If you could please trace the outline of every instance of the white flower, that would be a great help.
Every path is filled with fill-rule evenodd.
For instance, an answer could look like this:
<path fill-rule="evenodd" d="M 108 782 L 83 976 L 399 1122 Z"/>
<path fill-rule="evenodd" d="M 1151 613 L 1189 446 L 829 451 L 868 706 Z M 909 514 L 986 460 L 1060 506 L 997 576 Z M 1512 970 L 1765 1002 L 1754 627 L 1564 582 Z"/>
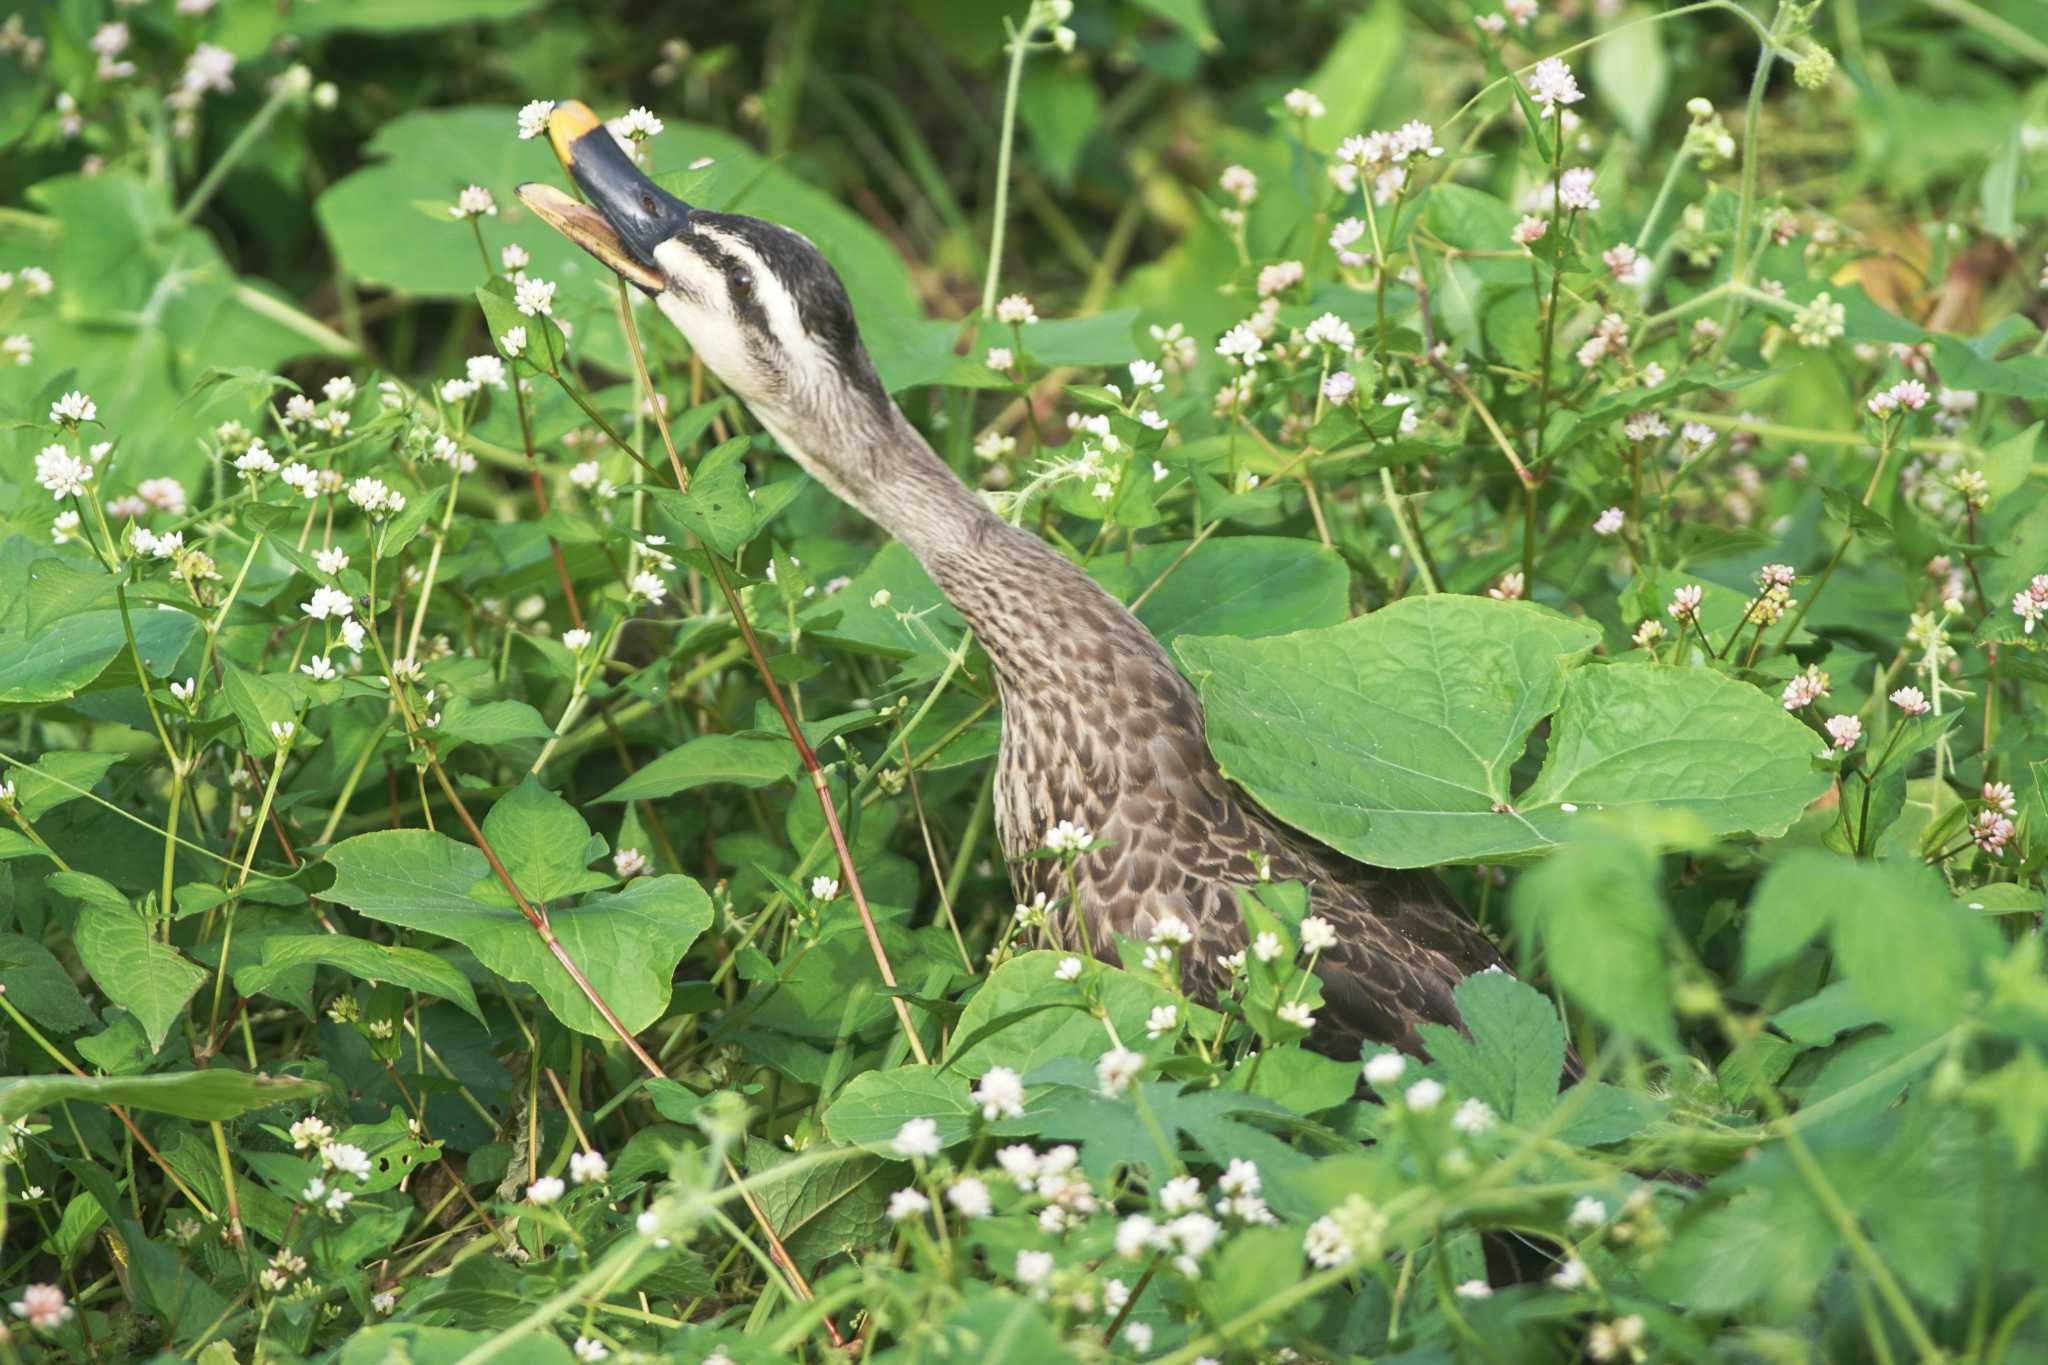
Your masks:
<path fill-rule="evenodd" d="M 533 277 L 523 277 L 515 284 L 515 306 L 520 313 L 529 316 L 551 316 L 556 283 Z"/>
<path fill-rule="evenodd" d="M 1120 1095 L 1141 1072 L 1144 1062 L 1142 1055 L 1121 1047 L 1114 1047 L 1099 1058 L 1096 1067 L 1096 1075 L 1100 1089 L 1106 1096 Z"/>
<path fill-rule="evenodd" d="M 563 633 L 561 643 L 575 652 L 579 653 L 590 645 L 594 637 L 590 631 L 580 628 L 573 628 Z"/>
<path fill-rule="evenodd" d="M 1355 335 L 1351 327 L 1335 314 L 1324 313 L 1310 323 L 1303 333 L 1305 340 L 1311 344 L 1331 347 L 1341 352 L 1349 352 L 1355 344 Z"/>
<path fill-rule="evenodd" d="M 904 1122 L 892 1141 L 892 1148 L 898 1155 L 914 1158 L 929 1158 L 937 1155 L 943 1148 L 935 1120 L 930 1118 L 917 1118 Z"/>
<path fill-rule="evenodd" d="M 65 393 L 50 406 L 50 419 L 52 423 L 69 426 L 75 426 L 96 420 L 97 412 L 94 400 L 81 391 L 74 390 Z"/>
<path fill-rule="evenodd" d="M 997 321 L 1005 325 L 1018 326 L 1035 324 L 1039 319 L 1031 300 L 1022 294 L 1012 294 L 1004 297 L 996 304 L 995 313 Z"/>
<path fill-rule="evenodd" d="M 1225 333 L 1216 346 L 1217 354 L 1228 359 L 1234 359 L 1248 368 L 1257 364 L 1261 358 L 1264 342 L 1256 330 L 1247 324 L 1241 322 Z"/>
<path fill-rule="evenodd" d="M 544 1176 L 531 1183 L 526 1190 L 527 1201 L 540 1206 L 550 1205 L 562 1197 L 567 1188 L 565 1182 L 558 1177 L 552 1176 Z"/>
<path fill-rule="evenodd" d="M 1333 404 L 1346 404 L 1352 399 L 1356 391 L 1356 378 L 1349 370 L 1337 370 L 1326 376 L 1321 385 L 1321 392 L 1324 398 Z"/>
<path fill-rule="evenodd" d="M 331 576 L 336 575 L 348 566 L 350 561 L 347 553 L 336 546 L 322 549 L 315 554 L 315 562 L 320 571 Z"/>
<path fill-rule="evenodd" d="M 260 440 L 252 442 L 248 449 L 236 458 L 234 466 L 238 472 L 255 477 L 277 472 L 279 467 L 275 458 Z"/>
<path fill-rule="evenodd" d="M 324 1147 L 333 1134 L 332 1127 L 316 1116 L 310 1116 L 295 1122 L 288 1128 L 288 1134 L 296 1150 L 308 1150 Z M 177 691 L 174 683 L 173 692 Z"/>
<path fill-rule="evenodd" d="M 1386 1087 L 1399 1080 L 1406 1068 L 1407 1060 L 1402 1054 L 1390 1051 L 1383 1051 L 1368 1059 L 1363 1066 L 1363 1079 L 1376 1088 Z"/>
<path fill-rule="evenodd" d="M 609 1174 L 608 1162 L 602 1153 L 595 1151 L 579 1151 L 571 1155 L 569 1167 L 572 1181 L 577 1184 L 604 1182 Z"/>
<path fill-rule="evenodd" d="M 534 100 L 521 107 L 517 114 L 517 131 L 520 140 L 530 140 L 541 136 L 546 132 L 550 115 L 554 107 L 553 101 Z"/>
<path fill-rule="evenodd" d="M 1454 1292 L 1461 1298 L 1472 1300 L 1481 1300 L 1491 1297 L 1493 1289 L 1484 1279 L 1472 1279 L 1459 1283 Z"/>
<path fill-rule="evenodd" d="M 1315 1021 L 1314 1015 L 1306 1004 L 1301 1002 L 1290 1002 L 1279 1007 L 1276 1012 L 1280 1020 L 1288 1024 L 1305 1030 L 1313 1028 Z"/>
<path fill-rule="evenodd" d="M 497 216 L 497 207 L 491 193 L 479 185 L 471 184 L 461 191 L 456 203 L 450 208 L 451 216 L 459 220 L 472 219 L 483 216 Z"/>
<path fill-rule="evenodd" d="M 22 1297 L 11 1304 L 12 1313 L 38 1331 L 49 1331 L 61 1326 L 74 1316 L 74 1311 L 68 1304 L 66 1294 L 61 1287 L 51 1284 L 30 1284 L 22 1292 Z"/>
<path fill-rule="evenodd" d="M 1219 186 L 1241 206 L 1247 206 L 1257 199 L 1259 191 L 1258 176 L 1246 166 L 1232 164 L 1219 175 Z"/>
<path fill-rule="evenodd" d="M 635 142 L 658 136 L 663 130 L 664 126 L 661 120 L 644 106 L 636 106 L 619 118 L 610 122 L 608 126 L 615 135 Z"/>
<path fill-rule="evenodd" d="M 1594 190 L 1595 172 L 1589 168 L 1575 168 L 1564 172 L 1559 179 L 1557 189 L 1558 202 L 1566 208 L 1589 212 L 1598 210 L 1602 205 Z"/>
<path fill-rule="evenodd" d="M 366 1181 L 371 1177 L 372 1169 L 367 1153 L 356 1145 L 329 1141 L 320 1146 L 319 1156 L 324 1167 L 353 1176 L 359 1181 Z"/>
<path fill-rule="evenodd" d="M 1824 728 L 1835 749 L 1844 753 L 1854 748 L 1862 737 L 1862 722 L 1856 715 L 1837 715 L 1827 719 Z"/>
<path fill-rule="evenodd" d="M 1592 527 L 1595 533 L 1604 536 L 1614 535 L 1622 529 L 1625 523 L 1625 514 L 1619 506 L 1610 506 L 1599 514 Z"/>
<path fill-rule="evenodd" d="M 381 1291 L 371 1296 L 370 1302 L 373 1310 L 381 1315 L 388 1315 L 395 1311 L 397 1296 L 395 1292 L 389 1291 Z"/>
<path fill-rule="evenodd" d="M 984 1118 L 990 1121 L 1021 1116 L 1024 1111 L 1025 1089 L 1017 1072 L 1007 1067 L 994 1067 L 984 1074 L 980 1082 L 971 1092 L 971 1097 L 981 1108 Z"/>
<path fill-rule="evenodd" d="M 1889 696 L 1889 700 L 1908 716 L 1917 716 L 1926 715 L 1932 707 L 1919 687 L 1907 686 L 1894 690 Z"/>
<path fill-rule="evenodd" d="M 1698 585 L 1686 585 L 1674 590 L 1672 600 L 1667 609 L 1668 613 L 1675 619 L 1681 621 L 1696 620 L 1703 597 L 1703 588 Z"/>
<path fill-rule="evenodd" d="M 338 677 L 338 671 L 328 656 L 315 654 L 301 667 L 301 671 L 316 681 L 332 681 Z"/>
<path fill-rule="evenodd" d="M 653 1209 L 648 1209 L 636 1216 L 635 1222 L 636 1230 L 640 1235 L 650 1238 L 657 1249 L 666 1249 L 672 1244 L 669 1238 L 655 1235 L 662 1225 L 662 1217 Z"/>
<path fill-rule="evenodd" d="M 13 334 L 0 341 L 0 354 L 4 356 L 18 366 L 26 366 L 32 363 L 34 356 L 34 340 L 25 334 Z"/>
<path fill-rule="evenodd" d="M 1307 1228 L 1303 1243 L 1304 1251 L 1314 1266 L 1325 1269 L 1337 1267 L 1350 1261 L 1354 1255 L 1352 1243 L 1334 1218 L 1324 1215 Z"/>
<path fill-rule="evenodd" d="M 488 387 L 504 390 L 507 386 L 507 375 L 503 359 L 496 355 L 479 355 L 468 358 L 465 363 L 466 374 L 469 381 L 481 387 Z"/>
<path fill-rule="evenodd" d="M 349 501 L 376 520 L 403 510 L 406 501 L 404 497 L 379 479 L 365 476 L 354 480 L 348 485 L 347 496 Z"/>
<path fill-rule="evenodd" d="M 1013 350 L 1009 347 L 990 347 L 985 357 L 985 365 L 989 370 L 999 373 L 1006 373 L 1014 367 L 1015 361 Z"/>
<path fill-rule="evenodd" d="M 1578 1288 L 1585 1284 L 1589 1277 L 1587 1268 L 1583 1262 L 1575 1257 L 1567 1259 L 1550 1278 L 1550 1282 L 1558 1288 L 1569 1290 Z"/>
<path fill-rule="evenodd" d="M 1314 119 L 1323 117 L 1326 111 L 1323 103 L 1314 93 L 1302 88 L 1294 88 L 1283 97 L 1283 106 L 1290 115 L 1304 119 Z"/>
<path fill-rule="evenodd" d="M 649 869 L 650 863 L 643 851 L 635 847 L 620 848 L 613 856 L 614 875 L 627 880 L 642 875 Z"/>
<path fill-rule="evenodd" d="M 295 732 L 296 727 L 292 722 L 284 721 L 272 721 L 269 728 L 273 739 L 280 745 L 288 744 Z"/>
<path fill-rule="evenodd" d="M 1543 107 L 1543 117 L 1548 117 L 1557 107 L 1580 102 L 1584 97 L 1569 66 L 1559 58 L 1552 57 L 1540 61 L 1528 78 L 1527 88 L 1532 100 Z"/>
<path fill-rule="evenodd" d="M 1193 940 L 1193 932 L 1186 922 L 1175 915 L 1167 914 L 1155 923 L 1148 937 L 1149 943 L 1171 946 L 1184 946 Z"/>
<path fill-rule="evenodd" d="M 574 1342 L 573 1351 L 575 1358 L 582 1362 L 595 1362 L 603 1360 L 610 1355 L 609 1349 L 600 1341 L 592 1338 L 579 1336 Z"/>
<path fill-rule="evenodd" d="M 1069 956 L 1063 958 L 1055 969 L 1054 974 L 1056 978 L 1062 981 L 1071 982 L 1078 979 L 1083 969 L 1082 961 L 1077 957 Z"/>
<path fill-rule="evenodd" d="M 1092 832 L 1085 826 L 1069 820 L 1059 820 L 1046 834 L 1044 844 L 1047 850 L 1059 854 L 1073 854 L 1083 852 L 1093 840 Z"/>
<path fill-rule="evenodd" d="M 1312 914 L 1304 919 L 1301 926 L 1301 946 L 1303 951 L 1312 954 L 1324 951 L 1335 946 L 1338 940 L 1336 929 L 1328 920 Z"/>
<path fill-rule="evenodd" d="M 1496 1117 L 1492 1109 L 1483 1101 L 1473 1098 L 1465 1100 L 1454 1113 L 1452 1123 L 1454 1129 L 1468 1136 L 1476 1136 L 1490 1129 L 1496 1123 Z"/>
<path fill-rule="evenodd" d="M 1170 1213 L 1178 1214 L 1202 1208 L 1203 1200 L 1200 1182 L 1195 1177 L 1182 1175 L 1169 1180 L 1159 1189 L 1158 1198 L 1161 1208 Z"/>
<path fill-rule="evenodd" d="M 498 339 L 501 348 L 507 356 L 518 357 L 526 347 L 528 338 L 527 329 L 523 326 L 514 326 L 506 330 Z"/>
<path fill-rule="evenodd" d="M 196 678 L 188 677 L 182 684 L 172 681 L 169 689 L 176 700 L 189 703 L 196 691 Z M 323 1138 L 330 1130 L 326 1129 L 325 1125 L 321 1125 L 321 1134 Z M 318 1124 L 317 1119 L 304 1121 Z M 293 1131 L 296 1136 L 297 1125 L 294 1125 Z"/>
<path fill-rule="evenodd" d="M 986 1184 L 978 1178 L 969 1177 L 958 1180 L 946 1191 L 946 1200 L 965 1218 L 979 1218 L 988 1216 L 992 1209 L 992 1200 Z"/>
<path fill-rule="evenodd" d="M 353 604 L 348 594 L 332 587 L 320 587 L 315 590 L 311 599 L 302 604 L 302 611 L 308 616 L 317 620 L 342 619 L 352 615 Z"/>
<path fill-rule="evenodd" d="M 888 1200 L 886 1212 L 889 1219 L 894 1222 L 900 1222 L 908 1218 L 918 1217 L 930 1209 L 930 1200 L 916 1188 L 906 1187 L 895 1191 Z"/>
<path fill-rule="evenodd" d="M 1137 1259 L 1156 1244 L 1159 1230 L 1156 1222 L 1144 1214 L 1133 1214 L 1120 1222 L 1114 1235 L 1114 1244 L 1118 1254 L 1126 1259 Z"/>
<path fill-rule="evenodd" d="M 296 490 L 305 498 L 310 500 L 319 495 L 321 480 L 321 472 L 301 462 L 294 461 L 284 466 L 279 475 L 283 482 Z"/>
<path fill-rule="evenodd" d="M 1051 1252 L 1027 1249 L 1018 1251 L 1015 1264 L 1015 1278 L 1027 1287 L 1036 1288 L 1043 1286 L 1050 1277 L 1055 1267 L 1055 1259 Z"/>
<path fill-rule="evenodd" d="M 643 598 L 652 605 L 659 605 L 665 598 L 668 590 L 664 581 L 656 574 L 650 571 L 643 571 L 633 576 L 631 583 L 631 595 Z"/>
<path fill-rule="evenodd" d="M 1568 1226 L 1576 1228 L 1597 1228 L 1607 1220 L 1608 1211 L 1604 1202 L 1595 1197 L 1585 1196 L 1575 1202 L 1567 1218 Z"/>
<path fill-rule="evenodd" d="M 1282 293 L 1300 283 L 1305 278 L 1305 267 L 1302 261 L 1288 260 L 1263 267 L 1256 280 L 1256 291 L 1263 300 Z"/>
<path fill-rule="evenodd" d="M 1170 1032 L 1176 1027 L 1178 1020 L 1178 1010 L 1176 1005 L 1166 1004 L 1151 1008 L 1146 1023 L 1146 1032 L 1148 1039 L 1156 1040 Z"/>
<path fill-rule="evenodd" d="M 74 455 L 61 445 L 52 444 L 42 448 L 35 460 L 37 482 L 57 500 L 82 495 L 85 487 L 93 479 L 93 470 L 85 461 Z"/>
<path fill-rule="evenodd" d="M 355 653 L 360 654 L 366 637 L 364 628 L 360 622 L 350 619 L 343 622 L 339 629 L 340 639 L 344 646 Z"/>

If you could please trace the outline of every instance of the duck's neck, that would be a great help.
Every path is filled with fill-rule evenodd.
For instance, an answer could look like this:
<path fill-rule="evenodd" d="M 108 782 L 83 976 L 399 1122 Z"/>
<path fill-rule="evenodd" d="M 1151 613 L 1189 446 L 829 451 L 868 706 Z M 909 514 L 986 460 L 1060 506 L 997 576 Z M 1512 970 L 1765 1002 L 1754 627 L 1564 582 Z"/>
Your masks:
<path fill-rule="evenodd" d="M 1085 573 L 1038 538 L 1006 522 L 960 480 L 892 403 L 884 413 L 868 413 L 855 430 L 813 434 L 810 443 L 779 430 L 774 433 L 808 471 L 848 504 L 886 530 L 913 552 L 989 653 L 1010 696 L 1041 694 L 1054 685 L 1071 686 L 1093 660 L 1114 667 L 1114 654 L 1134 651 L 1166 659 L 1151 635 Z"/>

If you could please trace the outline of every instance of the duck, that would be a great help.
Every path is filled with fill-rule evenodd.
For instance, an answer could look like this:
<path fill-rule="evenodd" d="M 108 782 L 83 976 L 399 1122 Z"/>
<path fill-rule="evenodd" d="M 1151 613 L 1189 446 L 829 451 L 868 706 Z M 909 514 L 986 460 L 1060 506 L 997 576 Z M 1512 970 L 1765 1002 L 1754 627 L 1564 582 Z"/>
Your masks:
<path fill-rule="evenodd" d="M 649 297 L 706 366 L 810 477 L 905 546 L 969 626 L 991 662 L 1001 704 L 1001 737 L 994 782 L 995 824 L 1018 903 L 1047 906 L 1047 931 L 1055 946 L 1117 962 L 1117 939 L 1178 942 L 1183 990 L 1205 1005 L 1224 993 L 1247 945 L 1238 896 L 1263 881 L 1299 881 L 1336 940 L 1313 957 L 1322 997 L 1308 1045 L 1338 1059 L 1387 1046 L 1426 1057 L 1424 1025 L 1461 1026 L 1453 992 L 1469 975 L 1507 967 L 1500 952 L 1433 872 L 1365 866 L 1272 817 L 1226 775 L 1207 747 L 1201 699 L 1146 626 L 1078 566 L 1036 535 L 1005 520 L 934 452 L 878 379 L 841 277 L 814 243 L 785 224 L 691 205 L 656 183 L 581 101 L 554 107 L 546 134 L 582 199 L 549 184 L 522 184 L 519 198 L 548 224 Z M 1049 833 L 1064 822 L 1086 833 L 1084 851 L 1067 859 L 1043 857 Z"/>

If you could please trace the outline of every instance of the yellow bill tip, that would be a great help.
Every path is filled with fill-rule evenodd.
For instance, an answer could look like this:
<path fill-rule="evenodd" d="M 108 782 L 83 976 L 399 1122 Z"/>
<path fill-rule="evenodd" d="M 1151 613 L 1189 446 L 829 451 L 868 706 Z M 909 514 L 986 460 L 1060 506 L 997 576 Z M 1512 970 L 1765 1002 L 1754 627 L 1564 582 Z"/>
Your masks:
<path fill-rule="evenodd" d="M 586 104 L 578 100 L 570 100 L 557 104 L 549 115 L 547 129 L 550 142 L 558 158 L 566 168 L 573 160 L 573 145 L 590 132 L 602 126 L 601 121 Z"/>

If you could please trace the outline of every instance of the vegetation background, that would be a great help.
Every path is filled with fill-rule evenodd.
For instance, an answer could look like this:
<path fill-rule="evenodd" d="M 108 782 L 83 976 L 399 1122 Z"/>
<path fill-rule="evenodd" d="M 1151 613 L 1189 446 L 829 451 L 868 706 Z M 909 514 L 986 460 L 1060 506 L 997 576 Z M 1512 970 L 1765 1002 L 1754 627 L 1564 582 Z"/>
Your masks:
<path fill-rule="evenodd" d="M 0 22 L 0 1276 L 4 1360 L 717 1360 L 2048 1360 L 2048 995 L 2039 942 L 2048 826 L 2048 480 L 2042 451 L 2048 20 L 2034 0 L 1629 4 L 1613 0 L 1080 0 L 586 6 L 514 0 L 30 0 Z M 1273 936 L 1214 1010 L 1180 997 L 1171 936 L 1086 966 L 1039 944 L 1043 907 L 1013 907 L 989 819 L 997 714 L 989 666 L 911 558 L 800 477 L 659 318 L 517 204 L 514 186 L 560 175 L 520 108 L 559 98 L 652 111 L 636 145 L 679 194 L 803 229 L 843 271 L 883 379 L 951 464 L 1137 608 L 1201 689 L 1225 768 L 1277 814 L 1368 862 L 1437 866 L 1525 972 L 1473 980 L 1428 1059 L 1332 1060 L 1304 1049 L 1318 931 L 1300 887 L 1246 896 L 1247 936 Z M 800 763 L 766 678 L 822 765 Z M 1556 1093 L 1568 1038 L 1589 1078 Z"/>

